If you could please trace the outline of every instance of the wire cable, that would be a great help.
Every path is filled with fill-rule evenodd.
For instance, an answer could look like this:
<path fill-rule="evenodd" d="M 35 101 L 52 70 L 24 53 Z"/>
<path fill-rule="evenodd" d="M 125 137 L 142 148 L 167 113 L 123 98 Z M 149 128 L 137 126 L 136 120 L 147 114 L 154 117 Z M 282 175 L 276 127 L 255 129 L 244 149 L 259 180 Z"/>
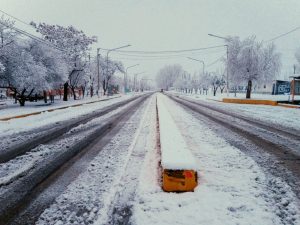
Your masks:
<path fill-rule="evenodd" d="M 221 57 L 211 63 L 206 66 L 206 68 L 207 68 L 215 64 L 219 61 L 222 60 L 225 55 L 222 55 Z"/>
<path fill-rule="evenodd" d="M 217 48 L 224 47 L 224 45 L 219 45 L 217 46 L 213 46 L 200 48 L 188 49 L 178 50 L 174 50 L 156 51 L 140 51 L 134 50 L 136 51 L 120 50 L 114 50 L 114 52 L 123 53 L 128 53 L 145 54 L 160 54 L 175 53 L 192 52 L 197 51 L 201 51 L 211 49 Z M 110 49 L 103 48 L 99 48 L 106 51 L 109 51 Z"/>
<path fill-rule="evenodd" d="M 66 50 L 60 48 L 51 43 L 44 40 L 43 39 L 29 33 L 25 31 L 18 28 L 12 26 L 8 26 L 8 25 L 0 21 L 0 25 L 1 23 L 2 25 L 7 27 L 8 28 L 12 29 L 17 32 L 28 37 L 37 41 L 44 44 L 49 46 L 50 47 L 55 48 L 57 50 L 61 51 L 66 52 Z"/>
<path fill-rule="evenodd" d="M 297 27 L 292 30 L 277 36 L 266 41 L 262 41 L 265 42 L 271 42 L 276 40 L 287 35 L 296 31 L 300 29 L 300 26 Z"/>
<path fill-rule="evenodd" d="M 30 24 L 12 15 L 7 13 L 0 9 L 0 13 L 1 12 L 6 15 L 22 23 L 31 27 L 32 27 Z"/>

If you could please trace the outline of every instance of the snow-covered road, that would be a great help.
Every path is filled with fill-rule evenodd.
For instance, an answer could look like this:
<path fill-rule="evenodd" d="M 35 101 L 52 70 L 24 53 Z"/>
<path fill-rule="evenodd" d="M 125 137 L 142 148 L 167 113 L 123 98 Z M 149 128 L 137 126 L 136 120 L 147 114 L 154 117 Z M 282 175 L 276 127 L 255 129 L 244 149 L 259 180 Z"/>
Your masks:
<path fill-rule="evenodd" d="M 179 106 L 165 96 L 158 96 L 162 98 L 177 124 L 189 147 L 192 151 L 198 162 L 199 185 L 194 192 L 177 194 L 175 193 L 165 193 L 161 190 L 159 181 L 157 181 L 157 174 L 149 172 L 149 169 L 155 169 L 159 161 L 158 155 L 154 152 L 150 153 L 145 163 L 137 193 L 132 222 L 134 224 L 228 224 L 300 224 L 299 211 L 299 202 L 296 196 L 288 185 L 279 177 L 275 177 L 269 174 L 256 163 L 254 159 L 250 157 L 238 148 L 233 146 L 225 140 L 223 136 L 218 134 L 211 128 L 207 122 L 196 117 L 189 111 Z M 220 129 L 220 127 L 215 125 L 216 129 Z"/>
<path fill-rule="evenodd" d="M 68 132 L 62 135 L 62 137 L 45 145 L 41 145 L 27 153 L 0 165 L 1 182 L 0 185 L 0 197 L 2 200 L 0 210 L 1 218 L 7 218 L 11 217 L 3 214 L 19 205 L 25 196 L 34 194 L 32 192 L 37 185 L 51 174 L 53 173 L 62 165 L 75 155 L 82 152 L 89 148 L 89 144 L 100 139 L 102 145 L 111 139 L 118 131 L 116 127 L 121 122 L 131 116 L 135 109 L 140 107 L 142 102 L 147 99 L 147 95 L 145 95 L 132 102 L 127 102 L 126 106 L 120 106 L 108 113 L 98 118 L 92 118 L 92 120 L 73 128 Z M 94 152 L 98 152 L 103 148 L 98 146 Z M 101 139 L 103 137 L 107 137 L 107 141 Z M 22 220 L 19 220 L 18 224 L 22 224 Z M 64 170 L 60 172 L 64 174 Z M 28 199 L 35 198 L 35 196 Z M 3 221 L 0 220 L 1 225 Z"/>
<path fill-rule="evenodd" d="M 20 144 L 36 137 L 37 134 L 45 130 L 47 131 L 56 126 L 56 127 L 65 123 L 69 123 L 79 118 L 95 112 L 115 104 L 129 100 L 134 98 L 134 95 L 125 95 L 127 96 L 118 97 L 111 99 L 99 99 L 102 101 L 91 103 L 88 101 L 84 101 L 76 102 L 77 105 L 79 103 L 84 105 L 75 108 L 70 106 L 74 105 L 74 102 L 69 103 L 61 102 L 57 102 L 53 105 L 47 106 L 43 106 L 44 112 L 40 114 L 31 116 L 24 118 L 14 119 L 7 121 L 0 121 L 0 151 L 7 149 L 11 145 L 15 145 Z M 17 107 L 10 108 L 10 107 L 0 110 L 0 117 L 8 117 L 14 115 L 18 115 L 26 113 L 39 112 L 42 110 L 36 107 L 27 106 L 23 108 Z M 65 107 L 67 108 L 57 110 L 54 109 Z M 47 110 L 56 110 L 54 111 L 49 112 L 45 110 Z M 95 101 L 93 98 L 92 102 Z"/>
<path fill-rule="evenodd" d="M 32 211 L 41 213 L 39 217 L 27 219 L 41 225 L 93 224 L 97 225 L 116 224 L 149 225 L 155 224 L 228 225 L 236 224 L 245 225 L 259 224 L 268 225 L 300 225 L 300 209 L 299 198 L 295 193 L 295 188 L 299 181 L 284 161 L 280 161 L 269 151 L 270 146 L 257 145 L 254 140 L 231 129 L 186 106 L 182 105 L 168 97 L 159 93 L 154 95 L 146 100 L 123 120 L 106 139 L 92 144 L 86 155 L 79 155 L 70 166 L 59 170 L 61 175 L 54 184 L 45 189 L 45 193 L 38 196 L 33 204 L 36 209 Z M 180 193 L 167 193 L 162 190 L 159 139 L 168 137 L 157 137 L 156 98 L 160 99 L 171 116 L 176 125 L 173 129 L 178 129 L 195 159 L 199 185 L 194 192 Z M 52 143 L 40 147 L 35 151 L 19 158 L 19 162 L 11 161 L 11 166 L 7 163 L 0 164 L 3 172 L 0 179 L 4 186 L 13 180 L 23 176 L 21 172 L 43 163 L 41 159 L 48 158 L 59 153 L 61 147 L 70 146 L 94 130 L 105 120 L 124 110 L 134 104 L 133 102 L 113 112 L 72 129 L 60 143 Z M 274 144 L 280 144 L 281 138 L 285 138 L 284 134 L 272 135 L 276 130 L 265 132 L 262 127 L 251 126 L 241 119 L 235 118 L 233 123 L 230 116 L 208 111 L 209 116 L 242 126 L 246 133 L 249 131 L 262 132 L 257 136 L 258 140 L 271 139 L 279 139 Z M 22 218 L 31 217 L 25 214 L 15 220 L 16 224 L 22 224 Z M 56 151 L 50 151 L 49 146 L 55 147 Z M 296 161 L 294 169 L 300 168 Z M 44 205 L 38 205 L 43 201 L 48 202 Z M 174 139 L 173 144 L 177 143 Z"/>

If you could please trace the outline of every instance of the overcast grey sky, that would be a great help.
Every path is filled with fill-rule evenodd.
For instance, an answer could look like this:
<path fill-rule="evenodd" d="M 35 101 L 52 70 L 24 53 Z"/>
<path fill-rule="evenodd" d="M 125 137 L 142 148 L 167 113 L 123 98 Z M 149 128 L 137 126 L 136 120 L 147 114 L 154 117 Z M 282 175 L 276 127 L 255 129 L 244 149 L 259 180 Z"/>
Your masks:
<path fill-rule="evenodd" d="M 97 47 L 112 48 L 128 44 L 133 45 L 125 50 L 146 50 L 150 51 L 163 50 L 174 50 L 198 48 L 224 44 L 222 40 L 208 36 L 208 32 L 222 36 L 235 35 L 244 38 L 251 35 L 256 35 L 258 40 L 267 40 L 300 26 L 300 0 L 294 0 L 161 0 L 40 0 L 0 0 L 0 9 L 29 23 L 30 21 L 43 22 L 51 24 L 72 25 L 82 30 L 89 35 L 98 35 L 98 42 L 94 47 L 94 55 Z M 121 59 L 127 67 L 140 62 L 140 67 L 131 68 L 131 73 L 146 71 L 147 76 L 151 77 L 165 64 L 179 63 L 190 73 L 201 69 L 201 64 L 194 61 L 187 60 L 186 56 L 204 60 L 207 65 L 219 58 L 225 54 L 225 48 L 216 49 L 189 54 L 185 54 L 180 57 L 153 58 L 129 57 L 115 53 L 109 55 L 114 59 Z M 300 30 L 275 41 L 278 51 L 282 53 L 283 67 L 283 73 L 291 72 L 295 61 L 294 57 L 295 49 L 300 47 Z M 207 68 L 211 72 L 223 64 L 219 62 Z M 17 23 L 19 27 L 28 31 L 34 32 L 30 27 Z"/>

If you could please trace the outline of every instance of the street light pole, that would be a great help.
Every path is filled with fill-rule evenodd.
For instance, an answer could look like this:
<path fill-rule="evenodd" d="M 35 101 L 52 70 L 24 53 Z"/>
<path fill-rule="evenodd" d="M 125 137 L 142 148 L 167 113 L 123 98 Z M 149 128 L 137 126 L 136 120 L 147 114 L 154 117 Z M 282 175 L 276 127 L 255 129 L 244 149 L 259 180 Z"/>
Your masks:
<path fill-rule="evenodd" d="M 228 70 L 229 72 L 228 68 L 229 62 L 229 46 L 227 45 L 223 45 L 226 46 L 226 53 L 227 57 L 226 62 L 227 60 L 226 71 L 226 84 L 227 94 L 227 98 L 229 95 L 229 75 Z M 207 34 L 210 36 L 226 40 L 228 40 L 228 38 L 222 37 L 217 35 L 211 34 Z"/>
<path fill-rule="evenodd" d="M 205 68 L 205 64 L 203 60 L 199 60 L 194 58 L 188 57 L 187 58 L 191 60 L 197 61 L 203 64 L 202 70 L 203 68 L 203 73 L 202 73 L 204 77 Z M 201 75 L 199 75 L 199 94 L 200 92 L 200 87 Z"/>
<path fill-rule="evenodd" d="M 191 60 L 197 61 L 203 64 L 203 68 L 202 66 L 203 72 L 203 76 L 204 74 L 205 68 L 205 64 L 203 60 L 199 60 L 194 58 L 188 57 L 187 58 Z"/>
<path fill-rule="evenodd" d="M 136 92 L 136 90 L 137 76 L 146 72 L 145 71 L 138 73 L 134 74 L 134 89 Z"/>
<path fill-rule="evenodd" d="M 136 64 L 131 66 L 130 66 L 126 68 L 124 75 L 124 93 L 126 93 L 127 81 L 127 71 L 128 69 L 139 65 L 140 64 Z"/>
<path fill-rule="evenodd" d="M 97 94 L 99 98 L 100 83 L 100 76 L 99 65 L 100 67 L 99 62 L 99 52 L 100 48 L 97 48 L 97 79 L 98 77 L 97 82 Z"/>
<path fill-rule="evenodd" d="M 123 46 L 107 50 L 106 61 L 106 75 L 108 79 L 108 57 L 108 56 L 111 51 L 114 51 L 119 49 L 124 48 L 131 46 L 132 45 L 127 45 Z M 108 80 L 107 81 L 107 89 L 108 87 Z"/>

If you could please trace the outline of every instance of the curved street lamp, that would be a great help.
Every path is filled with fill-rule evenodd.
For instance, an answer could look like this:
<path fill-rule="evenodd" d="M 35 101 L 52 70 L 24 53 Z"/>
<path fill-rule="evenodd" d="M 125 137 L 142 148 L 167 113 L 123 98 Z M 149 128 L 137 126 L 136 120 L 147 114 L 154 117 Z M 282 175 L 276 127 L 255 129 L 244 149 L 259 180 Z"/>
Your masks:
<path fill-rule="evenodd" d="M 130 66 L 126 68 L 124 75 L 124 93 L 126 93 L 127 83 L 127 73 L 128 69 L 134 67 L 139 66 L 139 64 L 135 64 L 135 65 Z"/>
<path fill-rule="evenodd" d="M 134 74 L 134 90 L 136 90 L 137 76 L 146 72 L 144 71 L 139 73 Z"/>
<path fill-rule="evenodd" d="M 205 64 L 203 60 L 199 60 L 194 58 L 188 57 L 187 56 L 188 59 L 200 62 L 201 64 L 202 62 L 203 68 L 202 66 L 203 72 L 203 76 L 204 74 L 205 68 Z"/>
<path fill-rule="evenodd" d="M 123 48 L 129 47 L 132 45 L 129 44 L 127 45 L 111 49 L 109 49 L 107 50 L 106 61 L 106 76 L 108 76 L 108 56 L 111 51 L 113 51 Z M 108 81 L 107 83 L 107 89 L 108 87 Z"/>
<path fill-rule="evenodd" d="M 228 59 L 229 54 L 228 45 L 223 45 L 226 46 L 227 50 L 226 52 L 227 58 L 226 74 L 226 84 L 227 94 L 227 98 L 229 95 L 229 80 L 228 65 L 229 62 Z M 218 38 L 225 40 L 228 40 L 228 38 L 219 36 L 217 35 L 211 34 L 207 34 L 210 36 Z"/>

